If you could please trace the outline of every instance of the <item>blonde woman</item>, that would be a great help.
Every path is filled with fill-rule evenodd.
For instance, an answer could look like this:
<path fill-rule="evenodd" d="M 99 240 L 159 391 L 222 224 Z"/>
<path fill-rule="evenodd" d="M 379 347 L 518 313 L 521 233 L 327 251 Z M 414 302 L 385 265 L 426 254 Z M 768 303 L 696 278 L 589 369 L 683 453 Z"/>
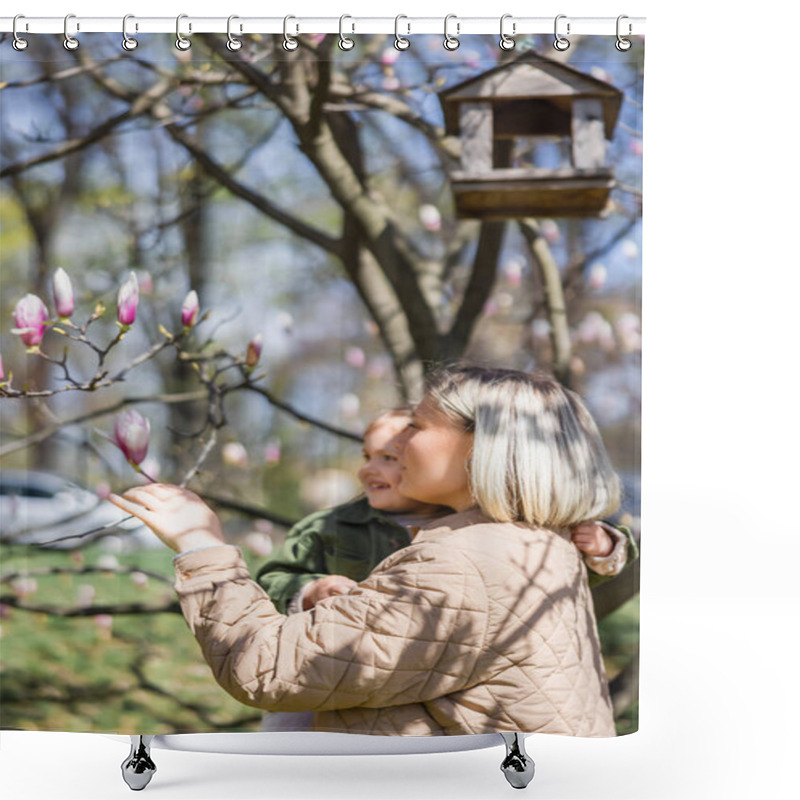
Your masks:
<path fill-rule="evenodd" d="M 176 487 L 157 485 L 134 488 L 113 502 L 139 517 L 180 555 L 175 559 L 176 585 L 183 612 L 220 686 L 244 704 L 275 711 L 314 711 L 314 730 L 393 735 L 447 735 L 502 732 L 541 732 L 597 737 L 614 736 L 614 725 L 584 563 L 570 539 L 569 526 L 614 512 L 621 492 L 593 421 L 580 400 L 551 379 L 512 371 L 469 368 L 448 372 L 434 382 L 415 411 L 403 444 L 401 492 L 418 502 L 451 507 L 455 512 L 418 531 L 411 544 L 386 559 L 348 594 L 329 597 L 310 610 L 286 617 L 278 612 L 263 589 L 252 580 L 237 548 L 224 544 L 219 519 L 194 493 Z"/>

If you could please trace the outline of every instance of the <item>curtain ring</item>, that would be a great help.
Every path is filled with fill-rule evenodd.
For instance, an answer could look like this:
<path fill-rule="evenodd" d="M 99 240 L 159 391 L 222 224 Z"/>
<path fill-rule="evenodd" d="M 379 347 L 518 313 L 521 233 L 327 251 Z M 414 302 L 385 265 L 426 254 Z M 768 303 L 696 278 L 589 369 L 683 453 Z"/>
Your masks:
<path fill-rule="evenodd" d="M 567 19 L 567 15 L 560 14 L 555 17 L 554 30 L 555 38 L 553 44 L 555 49 L 561 52 L 565 51 L 570 47 L 570 42 L 567 38 L 560 35 L 558 31 L 558 24 L 560 19 Z M 570 30 L 570 22 L 567 22 L 567 33 L 569 36 Z"/>
<path fill-rule="evenodd" d="M 294 20 L 297 18 L 288 14 L 284 19 L 283 30 L 284 41 L 282 43 L 283 49 L 289 52 L 296 50 L 299 45 L 298 40 L 288 34 L 288 24 L 289 20 Z"/>
<path fill-rule="evenodd" d="M 394 47 L 399 51 L 406 51 L 410 46 L 410 39 L 399 36 L 399 21 L 402 19 L 408 19 L 407 15 L 398 15 L 395 19 L 395 36 Z M 410 34 L 410 23 L 407 23 L 408 32 L 406 33 Z"/>
<path fill-rule="evenodd" d="M 617 18 L 616 31 L 617 40 L 615 44 L 616 49 L 621 52 L 624 52 L 630 49 L 632 45 L 631 39 L 623 38 L 620 33 L 620 24 L 623 19 L 629 19 L 629 17 L 625 15 L 621 15 Z M 630 36 L 632 32 L 632 24 L 628 22 L 628 35 Z"/>
<path fill-rule="evenodd" d="M 25 19 L 24 15 L 19 14 L 14 16 L 12 25 L 13 39 L 12 45 L 15 50 L 20 51 L 25 50 L 28 46 L 29 42 L 25 39 L 20 37 L 17 32 L 17 23 L 19 19 Z"/>
<path fill-rule="evenodd" d="M 513 36 L 516 32 L 516 26 L 515 22 L 512 22 L 512 35 L 510 36 L 504 33 L 504 23 L 506 19 L 512 19 L 512 14 L 503 14 L 500 20 L 500 35 L 499 46 L 502 50 L 507 51 L 513 50 L 516 44 L 516 42 Z"/>
<path fill-rule="evenodd" d="M 353 39 L 344 36 L 343 31 L 343 24 L 345 19 L 353 19 L 350 15 L 345 14 L 340 17 L 339 24 L 339 46 L 342 51 L 349 51 L 354 47 L 355 43 Z M 355 25 L 353 22 L 352 26 L 352 30 L 354 33 Z"/>
<path fill-rule="evenodd" d="M 231 30 L 231 25 L 232 21 L 240 18 L 235 15 L 228 16 L 227 27 L 227 34 L 228 40 L 226 44 L 228 51 L 235 52 L 241 49 L 243 45 L 242 41 L 233 36 Z"/>
<path fill-rule="evenodd" d="M 134 15 L 128 14 L 123 17 L 122 26 L 122 33 L 123 37 L 121 45 L 127 51 L 131 51 L 137 48 L 138 44 L 138 39 L 128 36 L 127 31 L 127 21 L 130 19 L 135 19 Z"/>
<path fill-rule="evenodd" d="M 63 45 L 66 50 L 73 51 L 79 47 L 79 41 L 70 35 L 68 30 L 69 20 L 75 18 L 76 14 L 66 14 L 64 21 L 64 38 Z M 79 27 L 75 29 L 79 29 Z"/>
<path fill-rule="evenodd" d="M 453 14 L 449 14 L 445 17 L 444 24 L 444 38 L 443 45 L 446 50 L 451 51 L 455 51 L 460 46 L 460 42 L 457 37 L 460 32 L 460 22 L 456 21 L 456 36 L 451 36 L 448 31 L 448 24 L 450 19 L 457 19 L 457 15 Z"/>
<path fill-rule="evenodd" d="M 182 19 L 188 18 L 188 14 L 179 14 L 176 20 L 176 40 L 175 45 L 178 50 L 183 51 L 187 51 L 191 46 L 191 40 L 182 35 L 180 29 L 180 24 Z M 191 24 L 189 27 L 191 32 Z"/>

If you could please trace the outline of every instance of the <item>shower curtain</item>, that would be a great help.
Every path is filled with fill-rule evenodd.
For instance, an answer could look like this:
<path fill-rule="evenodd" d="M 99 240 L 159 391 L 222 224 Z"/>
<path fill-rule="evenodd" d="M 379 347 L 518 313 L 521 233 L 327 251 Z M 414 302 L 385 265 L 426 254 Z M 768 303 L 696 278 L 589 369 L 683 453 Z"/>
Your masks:
<path fill-rule="evenodd" d="M 637 726 L 643 37 L 620 49 L 612 36 L 570 36 L 569 45 L 553 47 L 553 36 L 521 36 L 499 48 L 497 36 L 438 36 L 330 35 L 180 36 L 149 35 L 121 49 L 118 34 L 94 34 L 70 48 L 60 36 L 38 35 L 20 50 L 0 42 L 0 165 L 2 320 L 0 333 L 2 620 L 1 726 L 19 730 L 148 733 L 281 730 L 314 726 L 308 717 L 245 705 L 218 686 L 175 599 L 172 555 L 145 526 L 107 501 L 109 493 L 155 482 L 188 486 L 214 508 L 253 576 L 274 596 L 280 613 L 311 613 L 303 595 L 311 581 L 335 573 L 359 582 L 410 543 L 421 521 L 406 513 L 376 523 L 358 476 L 368 423 L 386 410 L 415 404 L 436 369 L 461 363 L 549 373 L 581 396 L 595 419 L 623 488 L 621 507 L 601 527 L 612 555 L 580 552 L 580 570 L 591 591 L 602 663 L 593 665 L 607 683 L 616 733 L 633 732 Z M 330 509 L 345 509 L 331 528 Z M 508 709 L 496 708 L 499 730 Z"/>

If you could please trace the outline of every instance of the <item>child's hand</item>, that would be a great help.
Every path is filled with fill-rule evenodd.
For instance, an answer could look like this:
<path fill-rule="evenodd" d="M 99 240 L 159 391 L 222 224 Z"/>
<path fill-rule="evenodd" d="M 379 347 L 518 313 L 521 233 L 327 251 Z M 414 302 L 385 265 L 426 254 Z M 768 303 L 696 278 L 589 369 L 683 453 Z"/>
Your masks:
<path fill-rule="evenodd" d="M 316 603 L 331 596 L 347 594 L 353 587 L 358 586 L 356 582 L 345 576 L 339 575 L 331 575 L 316 580 L 309 584 L 303 596 L 303 610 L 308 610 L 316 605 Z"/>
<path fill-rule="evenodd" d="M 139 518 L 169 547 L 179 553 L 195 548 L 225 544 L 219 519 L 200 497 L 189 490 L 177 486 L 162 484 L 151 484 L 127 490 L 122 497 L 111 493 L 108 499 L 123 510 Z"/>
<path fill-rule="evenodd" d="M 592 556 L 605 557 L 611 554 L 614 548 L 614 540 L 604 529 L 599 522 L 592 521 L 584 521 L 572 527 L 571 532 L 572 541 L 582 552 Z"/>

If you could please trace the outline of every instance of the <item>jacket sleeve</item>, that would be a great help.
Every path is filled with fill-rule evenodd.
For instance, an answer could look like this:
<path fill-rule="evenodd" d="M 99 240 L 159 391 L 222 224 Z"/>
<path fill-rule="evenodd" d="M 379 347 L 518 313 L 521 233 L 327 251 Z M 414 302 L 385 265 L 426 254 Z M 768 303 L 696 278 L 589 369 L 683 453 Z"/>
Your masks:
<path fill-rule="evenodd" d="M 604 557 L 584 555 L 584 561 L 588 569 L 588 578 L 590 587 L 595 587 L 607 582 L 620 574 L 626 566 L 638 558 L 639 552 L 636 542 L 630 529 L 625 526 L 602 521 L 601 525 L 614 541 L 614 547 L 609 555 Z"/>
<path fill-rule="evenodd" d="M 256 579 L 266 592 L 278 610 L 285 615 L 288 611 L 288 606 L 293 597 L 307 584 L 326 575 L 323 544 L 319 534 L 323 524 L 323 515 L 331 512 L 322 512 L 310 516 L 294 525 L 288 533 L 283 544 L 273 552 L 257 573 Z"/>
<path fill-rule="evenodd" d="M 329 710 L 361 706 L 376 708 L 430 700 L 478 683 L 476 672 L 487 629 L 488 606 L 483 581 L 467 558 L 429 543 L 408 547 L 389 558 L 364 582 L 349 595 L 327 598 L 309 611 L 287 617 L 279 614 L 263 589 L 251 579 L 238 549 L 229 545 L 212 548 L 176 558 L 176 587 L 184 615 L 219 685 L 244 704 L 276 711 Z M 431 551 L 431 547 L 445 552 L 445 558 Z"/>

